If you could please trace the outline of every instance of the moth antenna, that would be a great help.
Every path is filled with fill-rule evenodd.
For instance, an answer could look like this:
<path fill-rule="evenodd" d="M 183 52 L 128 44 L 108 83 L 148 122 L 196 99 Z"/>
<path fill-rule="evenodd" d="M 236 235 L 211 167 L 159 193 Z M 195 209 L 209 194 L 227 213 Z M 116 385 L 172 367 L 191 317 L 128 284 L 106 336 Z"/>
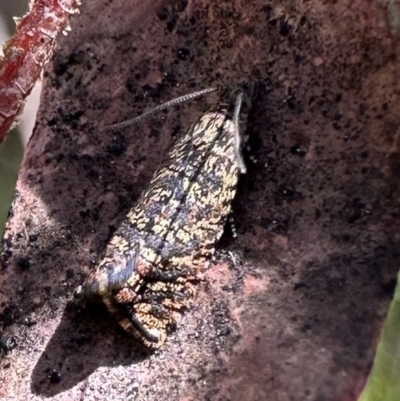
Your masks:
<path fill-rule="evenodd" d="M 234 132 L 234 150 L 238 165 L 239 171 L 244 175 L 247 171 L 241 152 L 241 139 L 239 125 L 239 119 L 240 113 L 243 97 L 243 92 L 239 92 L 237 97 L 233 116 Z"/>
<path fill-rule="evenodd" d="M 103 128 L 103 131 L 110 131 L 114 132 L 119 130 L 125 128 L 129 127 L 157 112 L 163 110 L 170 108 L 174 106 L 185 102 L 202 96 L 209 93 L 214 92 L 219 89 L 215 87 L 207 88 L 199 91 L 184 95 L 166 102 L 162 104 L 157 106 L 150 110 L 132 119 L 119 123 L 107 126 Z"/>

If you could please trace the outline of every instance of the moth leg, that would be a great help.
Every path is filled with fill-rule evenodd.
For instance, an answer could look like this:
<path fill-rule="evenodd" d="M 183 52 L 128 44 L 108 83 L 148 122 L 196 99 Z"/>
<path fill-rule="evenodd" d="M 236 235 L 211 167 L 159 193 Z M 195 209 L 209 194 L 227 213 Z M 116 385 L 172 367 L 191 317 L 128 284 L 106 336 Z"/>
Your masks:
<path fill-rule="evenodd" d="M 141 295 L 140 297 L 140 301 L 147 302 L 156 302 L 163 301 L 170 295 L 170 291 L 158 291 L 148 290 L 148 291 Z M 179 299 L 185 299 L 185 294 L 182 292 L 174 292 L 172 297 Z"/>
<path fill-rule="evenodd" d="M 188 277 L 188 272 L 183 270 L 181 271 L 164 271 L 156 269 L 154 269 L 148 274 L 147 278 L 158 281 L 166 283 L 179 281 L 180 279 L 184 279 Z"/>
<path fill-rule="evenodd" d="M 153 334 L 148 330 L 146 328 L 139 320 L 134 313 L 132 313 L 129 318 L 129 320 L 135 330 L 140 333 L 143 338 L 152 343 L 157 343 L 160 339 L 159 337 Z"/>
<path fill-rule="evenodd" d="M 163 304 L 158 303 L 154 304 L 146 304 L 149 308 L 149 312 L 147 316 L 149 317 L 152 325 L 157 327 L 158 329 L 163 331 L 165 334 L 169 334 L 171 332 L 176 329 L 176 322 L 169 310 L 166 309 Z"/>
<path fill-rule="evenodd" d="M 115 304 L 112 298 L 106 297 L 103 301 L 107 307 L 111 314 L 113 314 L 118 321 L 120 325 L 125 331 L 138 338 L 144 339 L 146 343 L 146 341 L 151 344 L 146 344 L 151 347 L 160 342 L 160 346 L 162 344 L 164 336 L 159 330 L 151 330 L 145 327 L 138 317 L 136 309 L 131 308 L 127 305 Z"/>
<path fill-rule="evenodd" d="M 129 333 L 136 337 L 141 339 L 145 346 L 153 349 L 158 348 L 164 343 L 168 334 L 176 328 L 176 322 L 172 316 L 163 306 L 158 303 L 151 303 L 141 302 L 130 310 L 126 309 L 128 316 L 120 320 L 120 325 Z"/>

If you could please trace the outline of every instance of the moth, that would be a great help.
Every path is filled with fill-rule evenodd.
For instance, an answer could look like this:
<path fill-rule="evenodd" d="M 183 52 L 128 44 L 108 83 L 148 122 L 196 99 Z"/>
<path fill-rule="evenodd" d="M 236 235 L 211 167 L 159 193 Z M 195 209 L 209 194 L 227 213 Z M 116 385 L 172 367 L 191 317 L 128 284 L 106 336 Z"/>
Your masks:
<path fill-rule="evenodd" d="M 253 84 L 241 84 L 234 87 L 220 89 L 220 100 L 196 120 L 174 145 L 161 166 L 156 172 L 147 188 L 116 231 L 106 248 L 104 256 L 96 269 L 75 292 L 75 298 L 90 300 L 100 298 L 126 331 L 142 341 L 145 346 L 152 349 L 159 348 L 176 327 L 179 314 L 189 307 L 193 301 L 197 287 L 212 258 L 217 243 L 223 232 L 225 222 L 235 195 L 239 172 L 244 173 L 246 169 L 242 158 L 240 128 L 244 129 L 250 107 Z M 156 108 L 163 108 L 181 99 L 185 100 L 216 89 L 211 89 L 182 97 Z M 110 128 L 120 127 L 122 123 Z"/>

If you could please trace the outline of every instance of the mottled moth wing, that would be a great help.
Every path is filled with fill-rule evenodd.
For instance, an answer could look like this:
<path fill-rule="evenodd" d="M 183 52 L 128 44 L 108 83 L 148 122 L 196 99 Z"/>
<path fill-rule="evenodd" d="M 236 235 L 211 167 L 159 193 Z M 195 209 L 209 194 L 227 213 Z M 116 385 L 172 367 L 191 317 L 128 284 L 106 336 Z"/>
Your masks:
<path fill-rule="evenodd" d="M 223 90 L 219 102 L 195 121 L 185 134 L 173 146 L 162 166 L 158 169 L 148 187 L 108 244 L 106 253 L 97 270 L 88 277 L 80 291 L 85 297 L 99 295 L 112 313 L 116 315 L 123 328 L 152 348 L 160 347 L 176 323 L 176 311 L 180 311 L 188 306 L 195 292 L 198 279 L 212 257 L 216 243 L 221 236 L 237 186 L 239 161 L 238 150 L 240 146 L 238 113 L 247 114 L 250 106 L 252 86 L 241 85 L 232 89 Z"/>

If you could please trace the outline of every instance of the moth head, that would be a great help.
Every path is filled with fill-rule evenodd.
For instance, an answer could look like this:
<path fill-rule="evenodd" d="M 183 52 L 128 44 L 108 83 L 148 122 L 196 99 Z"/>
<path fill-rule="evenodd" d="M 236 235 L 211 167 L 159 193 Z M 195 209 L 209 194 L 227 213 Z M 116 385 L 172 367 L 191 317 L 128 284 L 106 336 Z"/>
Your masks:
<path fill-rule="evenodd" d="M 216 107 L 216 111 L 224 114 L 228 114 L 231 118 L 235 118 L 234 117 L 235 110 L 239 96 L 241 97 L 240 113 L 239 114 L 240 121 L 246 121 L 249 112 L 251 107 L 251 103 L 255 87 L 255 83 L 251 81 L 244 81 L 234 85 L 229 85 L 223 86 L 219 88 L 220 94 L 220 100 Z"/>
<path fill-rule="evenodd" d="M 255 83 L 252 81 L 243 81 L 235 86 L 233 90 L 234 96 L 237 98 L 241 93 L 242 100 L 240 110 L 240 118 L 241 122 L 247 121 L 248 115 L 250 111 L 252 104 L 252 100 L 254 92 L 255 87 Z"/>

